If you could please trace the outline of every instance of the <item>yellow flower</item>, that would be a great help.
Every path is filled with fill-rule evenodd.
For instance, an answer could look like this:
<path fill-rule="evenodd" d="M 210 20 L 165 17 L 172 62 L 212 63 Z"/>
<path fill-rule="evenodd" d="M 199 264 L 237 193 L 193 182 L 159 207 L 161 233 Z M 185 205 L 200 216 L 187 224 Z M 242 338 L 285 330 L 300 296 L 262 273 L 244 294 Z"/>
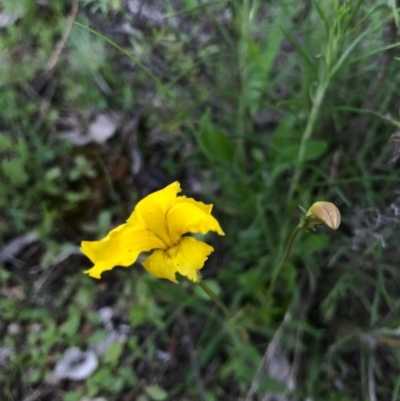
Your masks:
<path fill-rule="evenodd" d="M 198 281 L 198 273 L 213 250 L 211 246 L 190 236 L 184 236 L 188 233 L 198 233 L 205 234 L 209 231 L 214 231 L 221 235 L 225 235 L 218 222 L 211 214 L 213 205 L 208 205 L 183 196 L 176 196 L 181 190 L 179 182 L 174 182 L 165 188 L 149 195 L 138 203 L 126 223 L 121 225 L 110 231 L 106 237 L 99 241 L 82 241 L 81 250 L 95 265 L 84 273 L 98 279 L 104 271 L 111 270 L 117 265 L 126 267 L 132 265 L 137 259 L 140 253 L 154 250 L 152 254 L 146 258 L 142 264 L 147 271 L 156 277 L 167 279 L 176 283 L 176 272 L 192 281 Z"/>
<path fill-rule="evenodd" d="M 311 228 L 316 225 L 320 224 L 324 224 L 335 231 L 339 227 L 341 220 L 341 215 L 339 210 L 333 203 L 329 202 L 322 201 L 318 201 L 313 204 L 309 209 L 306 214 L 306 221 L 309 227 Z"/>

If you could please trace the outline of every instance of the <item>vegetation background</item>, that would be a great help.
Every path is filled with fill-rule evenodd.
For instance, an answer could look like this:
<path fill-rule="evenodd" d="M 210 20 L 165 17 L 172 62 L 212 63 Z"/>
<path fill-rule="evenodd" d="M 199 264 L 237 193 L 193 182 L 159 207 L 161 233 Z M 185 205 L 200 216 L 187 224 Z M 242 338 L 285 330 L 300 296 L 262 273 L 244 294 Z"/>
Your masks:
<path fill-rule="evenodd" d="M 399 232 L 400 228 L 399 119 L 399 12 L 396 0 L 301 1 L 291 0 L 143 0 L 2 0 L 0 12 L 0 400 L 45 401 L 282 400 L 400 400 L 400 268 Z M 186 195 L 211 203 L 227 236 L 206 238 L 216 250 L 202 271 L 205 279 L 228 306 L 234 317 L 228 322 L 200 288 L 183 280 L 180 285 L 155 279 L 138 266 L 115 269 L 98 281 L 81 274 L 91 264 L 79 251 L 80 240 L 100 239 L 109 229 L 124 221 L 140 198 L 179 179 Z M 324 229 L 300 235 L 273 291 L 273 306 L 267 308 L 266 293 L 274 267 L 280 258 L 289 235 L 302 216 L 298 204 L 307 208 L 316 200 L 333 201 L 342 211 L 342 225 L 334 233 Z"/>

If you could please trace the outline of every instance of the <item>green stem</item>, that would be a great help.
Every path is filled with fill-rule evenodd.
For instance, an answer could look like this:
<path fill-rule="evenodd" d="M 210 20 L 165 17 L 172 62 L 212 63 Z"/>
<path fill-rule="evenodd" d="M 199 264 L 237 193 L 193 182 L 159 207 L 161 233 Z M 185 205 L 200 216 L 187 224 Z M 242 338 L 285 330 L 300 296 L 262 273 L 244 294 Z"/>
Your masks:
<path fill-rule="evenodd" d="M 276 282 L 280 272 L 286 261 L 290 253 L 294 240 L 299 232 L 303 230 L 301 222 L 293 231 L 289 239 L 287 244 L 283 255 L 280 261 L 276 267 L 273 272 L 272 278 L 267 291 L 267 304 L 269 308 L 272 304 L 272 294 L 275 287 Z"/>
<path fill-rule="evenodd" d="M 250 11 L 250 7 L 249 0 L 243 0 L 242 4 L 238 3 L 238 9 L 236 10 L 240 23 L 239 31 L 240 39 L 238 45 L 238 70 L 240 82 L 240 93 L 238 98 L 237 141 L 237 147 L 239 160 L 243 161 L 244 168 L 246 165 L 246 148 L 245 144 L 249 126 L 249 73 L 248 69 L 249 65 L 249 44 L 251 40 Z"/>
<path fill-rule="evenodd" d="M 328 82 L 325 81 L 320 83 L 317 89 L 310 114 L 305 128 L 302 136 L 296 163 L 294 175 L 288 193 L 288 199 L 292 198 L 293 195 L 296 188 L 301 175 L 302 167 L 307 146 L 315 125 L 319 112 L 320 108 L 321 108 L 328 85 Z"/>
<path fill-rule="evenodd" d="M 118 50 L 125 55 L 135 63 L 151 78 L 171 101 L 172 101 L 176 106 L 177 102 L 174 95 L 161 81 L 157 76 L 153 74 L 151 70 L 144 65 L 139 59 L 135 57 L 126 50 L 110 39 L 96 31 L 92 29 L 87 26 L 76 21 L 74 21 L 74 24 L 84 29 L 100 38 Z"/>
<path fill-rule="evenodd" d="M 220 299 L 216 293 L 202 280 L 200 280 L 198 284 L 203 290 L 217 305 L 224 313 L 228 319 L 230 316 L 230 314 L 228 309 Z"/>

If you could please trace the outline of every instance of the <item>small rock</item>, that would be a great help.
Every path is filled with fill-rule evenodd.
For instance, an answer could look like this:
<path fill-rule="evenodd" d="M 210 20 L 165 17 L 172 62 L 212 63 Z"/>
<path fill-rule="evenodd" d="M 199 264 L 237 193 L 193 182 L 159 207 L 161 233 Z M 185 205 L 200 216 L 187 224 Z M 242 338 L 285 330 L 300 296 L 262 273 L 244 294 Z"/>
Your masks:
<path fill-rule="evenodd" d="M 12 25 L 20 18 L 20 14 L 8 12 L 4 12 L 0 13 L 0 29 L 3 28 L 8 27 L 6 26 Z"/>
<path fill-rule="evenodd" d="M 30 331 L 33 333 L 37 333 L 41 331 L 42 329 L 42 325 L 39 323 L 33 323 L 30 327 Z"/>
<path fill-rule="evenodd" d="M 112 319 L 114 315 L 114 311 L 112 307 L 103 307 L 98 310 L 98 313 L 103 324 L 108 330 L 112 330 L 113 326 L 112 323 Z"/>
<path fill-rule="evenodd" d="M 150 23 L 157 25 L 163 25 L 164 23 L 163 14 L 153 5 L 147 4 L 141 0 L 130 0 L 127 2 L 127 6 L 130 12 L 145 19 Z"/>
<path fill-rule="evenodd" d="M 90 125 L 88 131 L 88 135 L 92 141 L 100 144 L 105 142 L 114 135 L 118 127 L 118 123 L 117 119 L 112 116 L 108 114 L 98 114 L 95 119 Z"/>
<path fill-rule="evenodd" d="M 21 330 L 21 325 L 17 323 L 11 323 L 10 325 L 9 323 L 7 330 L 9 335 L 10 334 L 12 336 L 16 336 L 21 333 L 22 329 Z"/>
<path fill-rule="evenodd" d="M 86 379 L 88 377 L 97 369 L 98 365 L 98 360 L 94 352 L 90 351 L 83 352 L 78 347 L 72 347 L 66 351 L 65 355 L 56 363 L 53 374 L 56 379 L 68 379 L 77 381 Z"/>
<path fill-rule="evenodd" d="M 12 352 L 11 348 L 7 347 L 0 347 L 0 366 L 3 367 L 7 365 L 9 361 L 12 354 Z"/>
<path fill-rule="evenodd" d="M 106 401 L 108 400 L 102 397 L 90 398 L 85 396 L 81 398 L 80 401 Z"/>

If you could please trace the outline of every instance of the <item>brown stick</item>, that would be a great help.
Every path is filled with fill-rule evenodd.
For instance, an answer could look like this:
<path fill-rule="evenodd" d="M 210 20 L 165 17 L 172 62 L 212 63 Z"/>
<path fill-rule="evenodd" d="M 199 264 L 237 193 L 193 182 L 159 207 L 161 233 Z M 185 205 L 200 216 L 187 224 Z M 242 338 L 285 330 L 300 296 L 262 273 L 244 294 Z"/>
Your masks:
<path fill-rule="evenodd" d="M 78 10 L 78 3 L 79 2 L 75 1 L 72 6 L 70 13 L 67 20 L 67 25 L 61 38 L 57 44 L 56 47 L 47 64 L 46 69 L 49 72 L 54 69 L 59 60 L 62 51 L 68 38 L 73 24 Z"/>

